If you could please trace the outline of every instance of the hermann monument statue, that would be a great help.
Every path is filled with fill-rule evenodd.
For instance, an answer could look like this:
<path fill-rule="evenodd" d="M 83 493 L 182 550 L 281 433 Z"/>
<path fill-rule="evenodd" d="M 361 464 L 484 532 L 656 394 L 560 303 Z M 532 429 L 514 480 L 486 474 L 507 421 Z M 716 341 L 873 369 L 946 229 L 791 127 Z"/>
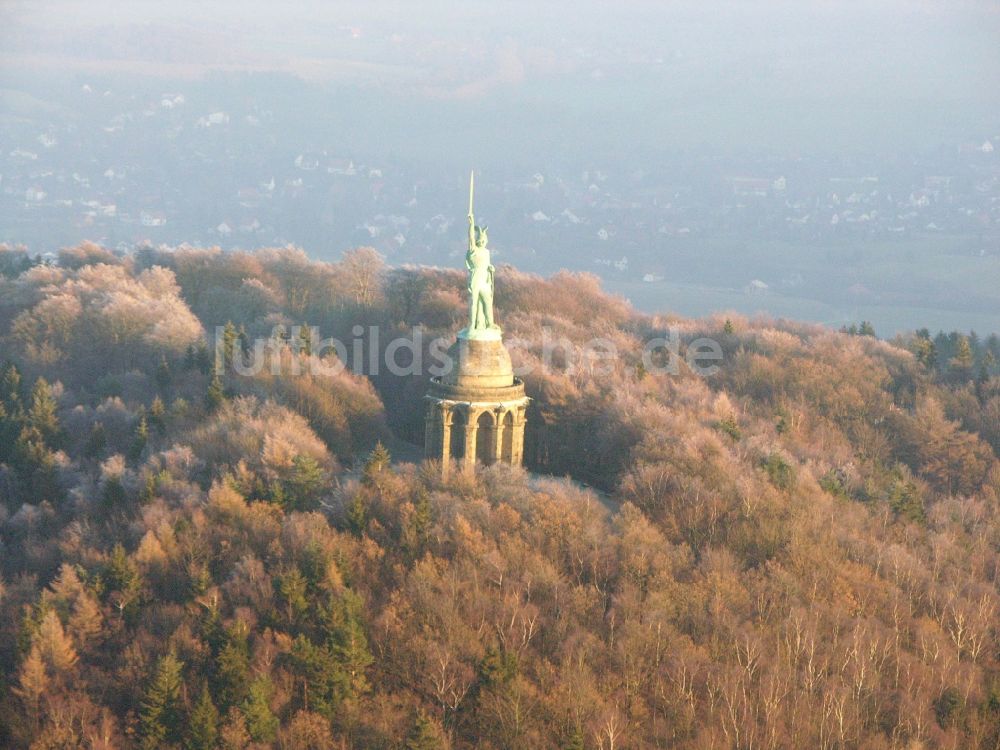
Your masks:
<path fill-rule="evenodd" d="M 426 399 L 428 405 L 425 426 L 425 457 L 440 462 L 442 475 L 447 476 L 454 466 L 463 471 L 472 471 L 476 464 L 506 463 L 520 465 L 523 459 L 524 437 L 528 399 L 521 379 L 514 376 L 510 355 L 503 343 L 501 329 L 495 322 L 493 312 L 495 269 L 491 262 L 486 226 L 476 226 L 473 209 L 474 173 L 470 178 L 468 248 L 465 261 L 468 272 L 469 312 L 468 326 L 458 332 L 456 341 L 447 352 L 452 366 L 445 374 L 431 379 Z"/>
<path fill-rule="evenodd" d="M 469 207 L 469 239 L 466 263 L 469 274 L 468 290 L 470 294 L 471 309 L 469 326 L 466 330 L 469 338 L 499 338 L 500 330 L 493 320 L 493 297 L 495 269 L 490 262 L 490 252 L 487 246 L 488 238 L 486 226 L 480 227 L 475 225 L 473 206 L 474 184 L 474 172 L 470 176 Z"/>

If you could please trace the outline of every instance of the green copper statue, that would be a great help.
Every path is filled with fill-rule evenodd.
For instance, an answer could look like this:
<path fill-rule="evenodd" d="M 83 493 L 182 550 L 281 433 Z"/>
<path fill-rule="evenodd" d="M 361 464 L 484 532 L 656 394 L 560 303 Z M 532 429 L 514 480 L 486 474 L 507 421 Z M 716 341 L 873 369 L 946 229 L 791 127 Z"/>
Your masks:
<path fill-rule="evenodd" d="M 487 246 L 488 239 L 486 226 L 480 227 L 475 225 L 473 210 L 474 172 L 470 175 L 469 224 L 469 241 L 466 262 L 469 273 L 468 289 L 471 297 L 470 319 L 467 334 L 469 338 L 485 337 L 498 334 L 500 329 L 493 321 L 493 301 L 495 268 L 490 262 L 490 252 Z"/>

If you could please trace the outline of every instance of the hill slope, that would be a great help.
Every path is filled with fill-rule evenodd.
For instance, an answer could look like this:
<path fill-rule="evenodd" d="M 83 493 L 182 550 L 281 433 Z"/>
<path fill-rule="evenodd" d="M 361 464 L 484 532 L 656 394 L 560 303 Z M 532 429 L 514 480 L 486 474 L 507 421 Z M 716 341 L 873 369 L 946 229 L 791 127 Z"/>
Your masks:
<path fill-rule="evenodd" d="M 394 464 L 375 443 L 391 434 L 417 442 L 422 430 L 424 375 L 352 374 L 291 327 L 310 324 L 367 354 L 422 325 L 418 352 L 462 325 L 464 277 L 455 271 L 383 268 L 374 254 L 355 250 L 337 264 L 315 264 L 293 249 L 229 255 L 202 249 L 146 250 L 127 260 L 84 245 L 64 252 L 60 267 L 30 267 L 13 251 L 0 252 L 0 362 L 0 491 L 2 495 L 0 641 L 2 745 L 16 747 L 542 748 L 787 748 L 996 747 L 1000 739 L 1000 688 L 997 575 L 1000 570 L 1000 383 L 961 358 L 937 371 L 921 337 L 889 343 L 802 325 L 735 318 L 692 321 L 639 315 L 584 276 L 562 274 L 546 280 L 499 269 L 498 315 L 534 400 L 526 451 L 530 470 L 594 484 L 610 493 L 614 512 L 577 483 L 498 466 L 442 483 L 430 467 Z M 661 374 L 665 352 L 642 358 L 644 344 L 676 333 L 680 354 L 699 337 L 713 337 L 724 352 L 715 375 Z M 261 370 L 249 376 L 235 372 L 259 339 Z M 213 377 L 211 348 L 218 325 L 225 374 Z M 613 359 L 583 356 L 614 347 Z"/>

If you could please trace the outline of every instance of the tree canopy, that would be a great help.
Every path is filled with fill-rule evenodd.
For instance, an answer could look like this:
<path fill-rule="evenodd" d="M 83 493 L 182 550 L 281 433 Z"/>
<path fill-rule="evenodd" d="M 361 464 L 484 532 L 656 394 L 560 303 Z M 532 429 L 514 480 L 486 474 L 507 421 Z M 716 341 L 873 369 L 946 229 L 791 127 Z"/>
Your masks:
<path fill-rule="evenodd" d="M 397 445 L 422 440 L 425 375 L 363 374 L 304 366 L 325 355 L 292 331 L 304 323 L 349 342 L 356 326 L 448 337 L 464 314 L 460 272 L 386 268 L 366 249 L 335 263 L 313 263 L 295 248 L 236 254 L 196 248 L 147 249 L 127 257 L 84 245 L 64 252 L 57 267 L 5 255 L 0 271 L 0 666 L 9 689 L 0 693 L 0 746 L 15 748 L 617 748 L 996 748 L 1000 738 L 1000 548 L 1000 384 L 996 338 L 922 331 L 890 341 L 807 325 L 727 316 L 695 320 L 640 315 L 584 274 L 543 279 L 498 267 L 497 309 L 533 399 L 525 442 L 526 468 L 495 466 L 442 480 L 431 466 L 407 463 Z M 674 331 L 682 354 L 699 337 L 713 337 L 724 350 L 719 372 L 702 378 L 685 365 L 664 375 L 665 351 L 643 360 L 643 345 Z M 587 343 L 597 338 L 613 343 L 618 355 L 605 363 L 586 356 Z M 257 342 L 267 346 L 260 372 L 239 372 Z M 543 366 L 545 339 L 560 341 L 560 353 Z M 212 361 L 219 327 L 221 364 Z"/>

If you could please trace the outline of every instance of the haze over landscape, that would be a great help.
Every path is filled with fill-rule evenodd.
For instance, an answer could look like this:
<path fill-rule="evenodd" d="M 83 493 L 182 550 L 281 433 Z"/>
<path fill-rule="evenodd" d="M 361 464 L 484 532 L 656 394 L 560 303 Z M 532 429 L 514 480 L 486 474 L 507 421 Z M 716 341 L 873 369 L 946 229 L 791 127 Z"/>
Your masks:
<path fill-rule="evenodd" d="M 644 310 L 696 315 L 729 308 L 843 325 L 870 319 L 884 336 L 915 328 L 999 331 L 1000 212 L 1000 15 L 990 2 L 929 3 L 487 3 L 165 3 L 5 2 L 0 40 L 0 239 L 43 253 L 86 239 L 126 248 L 142 242 L 251 248 L 295 243 L 316 259 L 333 259 L 352 246 L 371 244 L 392 263 L 453 264 L 461 252 L 464 179 L 470 166 L 481 171 L 481 195 L 500 261 L 545 274 L 563 267 L 596 273 Z"/>

